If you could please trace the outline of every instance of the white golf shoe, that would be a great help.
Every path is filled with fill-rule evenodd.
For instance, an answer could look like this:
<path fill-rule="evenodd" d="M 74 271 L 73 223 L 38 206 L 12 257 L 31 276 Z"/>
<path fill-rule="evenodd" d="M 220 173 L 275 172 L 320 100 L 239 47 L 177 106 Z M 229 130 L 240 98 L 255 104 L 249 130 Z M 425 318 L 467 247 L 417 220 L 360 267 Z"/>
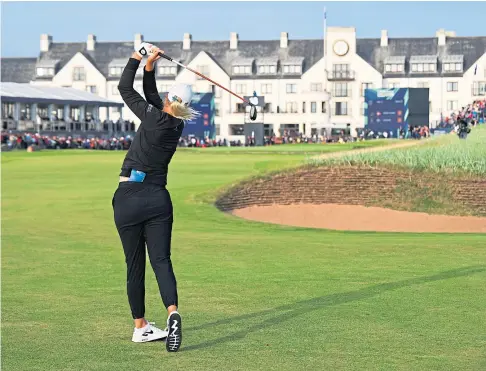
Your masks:
<path fill-rule="evenodd" d="M 135 328 L 133 333 L 132 340 L 134 342 L 139 343 L 152 341 L 167 338 L 168 332 L 155 327 L 152 323 L 148 322 L 146 326 L 142 328 Z"/>

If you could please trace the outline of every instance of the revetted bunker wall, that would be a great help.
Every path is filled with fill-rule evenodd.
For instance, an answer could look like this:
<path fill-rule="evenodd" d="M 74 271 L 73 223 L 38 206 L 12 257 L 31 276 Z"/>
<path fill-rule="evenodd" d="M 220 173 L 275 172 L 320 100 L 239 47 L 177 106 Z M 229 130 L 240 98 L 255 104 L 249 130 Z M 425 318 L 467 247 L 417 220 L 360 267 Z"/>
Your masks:
<path fill-rule="evenodd" d="M 216 206 L 222 211 L 226 211 L 258 205 L 287 204 L 324 204 L 328 203 L 352 205 L 379 206 L 403 210 L 462 215 L 471 215 L 486 216 L 486 178 L 474 177 L 459 177 L 430 173 L 382 168 L 350 167 L 306 167 L 243 182 L 226 191 L 216 202 Z"/>

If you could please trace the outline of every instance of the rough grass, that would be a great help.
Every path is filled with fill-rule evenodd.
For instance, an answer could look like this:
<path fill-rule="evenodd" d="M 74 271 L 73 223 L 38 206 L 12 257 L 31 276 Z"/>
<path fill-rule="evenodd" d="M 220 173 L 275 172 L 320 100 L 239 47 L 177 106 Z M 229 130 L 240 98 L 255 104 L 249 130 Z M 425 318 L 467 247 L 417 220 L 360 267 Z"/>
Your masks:
<path fill-rule="evenodd" d="M 432 140 L 428 143 L 421 146 L 403 149 L 389 150 L 377 152 L 350 154 L 333 158 L 314 158 L 309 160 L 309 163 L 316 165 L 359 165 L 376 167 L 385 165 L 437 172 L 437 173 L 468 174 L 486 176 L 486 127 L 476 127 L 471 133 L 466 140 L 461 140 L 454 134 L 446 135 Z"/>

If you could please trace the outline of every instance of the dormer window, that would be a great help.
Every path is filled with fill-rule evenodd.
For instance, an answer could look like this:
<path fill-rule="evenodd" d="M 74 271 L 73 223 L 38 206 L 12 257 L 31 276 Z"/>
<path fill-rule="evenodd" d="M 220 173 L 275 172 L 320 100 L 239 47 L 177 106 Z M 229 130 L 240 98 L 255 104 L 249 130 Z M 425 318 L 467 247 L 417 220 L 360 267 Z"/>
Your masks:
<path fill-rule="evenodd" d="M 232 74 L 235 75 L 248 75 L 252 74 L 252 68 L 254 60 L 255 59 L 249 58 L 238 58 L 232 62 Z"/>
<path fill-rule="evenodd" d="M 37 77 L 52 77 L 55 75 L 57 66 L 59 62 L 60 61 L 54 60 L 41 60 L 36 63 L 36 73 Z"/>
<path fill-rule="evenodd" d="M 116 59 L 112 60 L 109 64 L 108 72 L 110 77 L 120 77 L 122 74 L 125 67 L 127 63 L 127 60 L 123 58 L 124 59 Z M 140 64 L 139 67 L 136 72 L 136 77 L 139 78 L 143 75 L 144 65 Z"/>
<path fill-rule="evenodd" d="M 277 71 L 278 58 L 274 57 L 276 58 L 264 58 L 257 60 L 257 73 L 260 75 L 274 75 L 278 72 Z"/>
<path fill-rule="evenodd" d="M 463 71 L 463 55 L 446 55 L 442 60 L 442 72 L 445 73 L 462 73 Z"/>
<path fill-rule="evenodd" d="M 287 59 L 282 62 L 282 70 L 283 74 L 292 75 L 300 75 L 302 72 L 302 66 L 304 58 L 300 57 L 292 57 Z"/>
<path fill-rule="evenodd" d="M 384 64 L 385 62 L 385 73 L 390 74 L 403 74 L 405 70 L 405 56 L 392 56 L 386 58 Z"/>
<path fill-rule="evenodd" d="M 423 56 L 412 56 L 410 59 L 410 69 L 411 73 L 433 73 L 437 72 L 437 56 L 429 55 L 425 55 Z"/>
<path fill-rule="evenodd" d="M 161 75 L 176 75 L 177 71 L 177 68 L 174 66 L 160 66 L 158 69 L 158 74 Z"/>
<path fill-rule="evenodd" d="M 36 68 L 37 74 L 37 76 L 41 77 L 48 76 L 53 76 L 54 74 L 54 68 L 52 67 L 38 67 Z"/>
<path fill-rule="evenodd" d="M 173 77 L 177 75 L 177 66 L 173 65 L 175 64 L 165 59 L 159 59 L 157 62 L 157 74 L 160 76 L 168 76 Z"/>

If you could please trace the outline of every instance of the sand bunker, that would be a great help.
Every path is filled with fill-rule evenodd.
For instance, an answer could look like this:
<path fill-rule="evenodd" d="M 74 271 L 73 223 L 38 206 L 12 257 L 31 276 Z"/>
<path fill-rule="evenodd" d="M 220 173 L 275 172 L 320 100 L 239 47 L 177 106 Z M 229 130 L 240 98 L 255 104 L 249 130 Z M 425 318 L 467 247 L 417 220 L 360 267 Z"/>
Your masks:
<path fill-rule="evenodd" d="M 286 205 L 256 206 L 233 210 L 232 214 L 236 216 L 250 220 L 293 226 L 339 230 L 397 232 L 425 232 L 448 233 L 486 233 L 486 217 L 475 217 L 432 215 L 424 213 L 399 211 L 376 207 L 329 204 L 314 205 L 308 204 L 300 204 L 296 205 Z"/>

